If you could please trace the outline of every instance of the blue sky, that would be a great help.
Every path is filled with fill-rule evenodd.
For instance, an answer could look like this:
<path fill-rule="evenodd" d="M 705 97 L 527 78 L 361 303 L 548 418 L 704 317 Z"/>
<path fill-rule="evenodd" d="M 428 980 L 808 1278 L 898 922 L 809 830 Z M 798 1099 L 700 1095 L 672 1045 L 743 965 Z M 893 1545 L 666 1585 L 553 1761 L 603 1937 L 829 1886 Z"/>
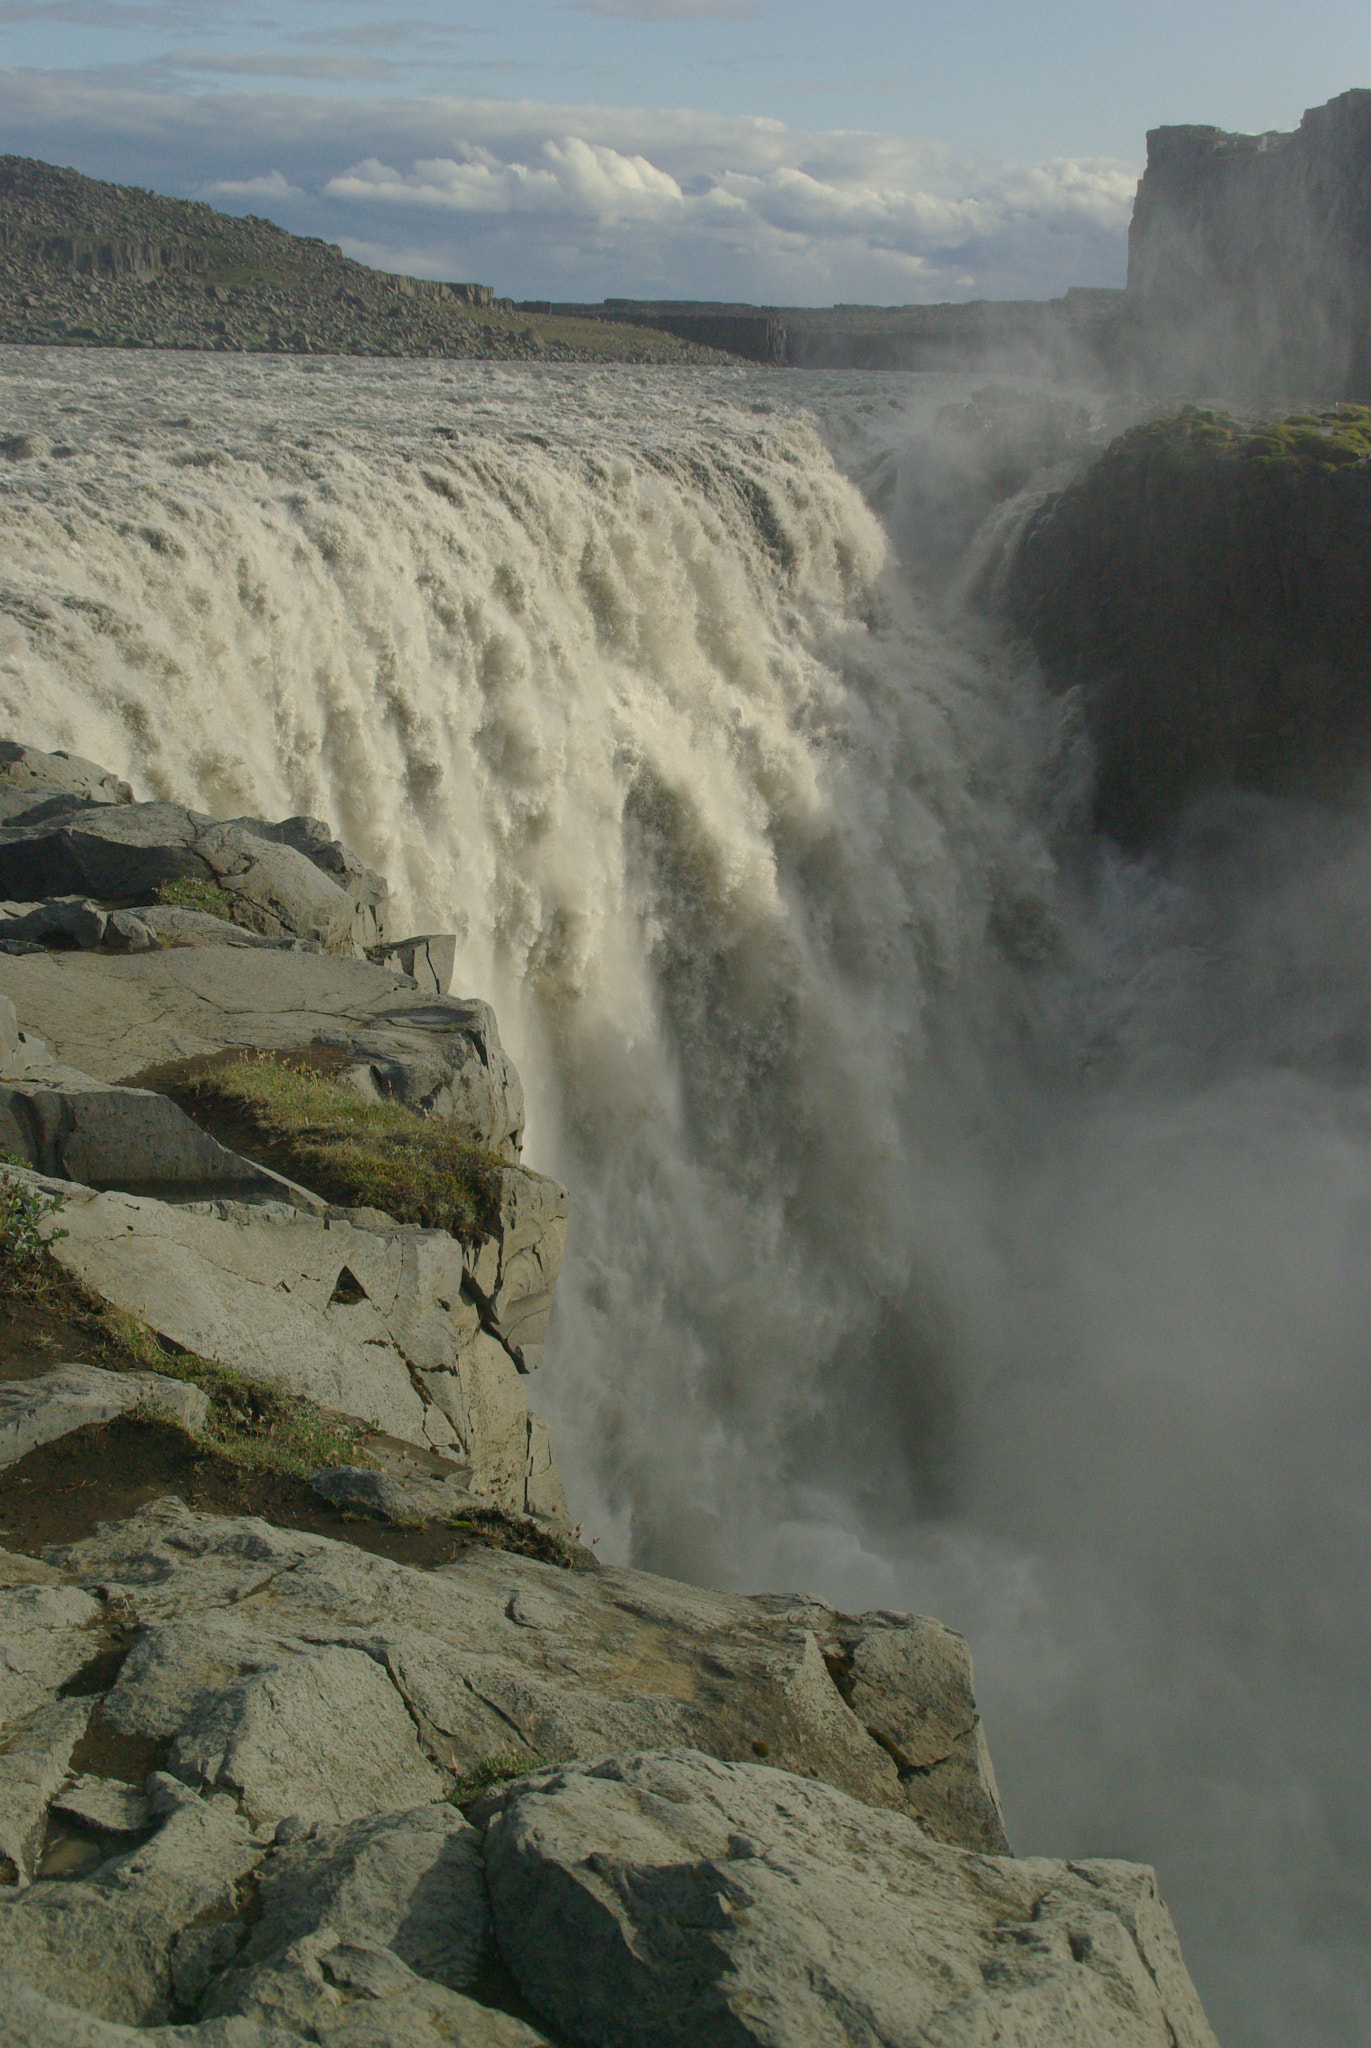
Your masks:
<path fill-rule="evenodd" d="M 0 109 L 4 148 L 276 219 L 387 267 L 488 281 L 517 296 L 694 295 L 799 303 L 1052 295 L 1072 283 L 1121 283 L 1127 219 L 1150 125 L 1191 120 L 1250 130 L 1295 126 L 1303 109 L 1371 79 L 1371 8 L 1323 0 L 1315 18 L 1277 0 L 1250 0 L 1240 13 L 1216 0 L 1042 0 L 962 0 L 958 6 L 852 0 L 844 9 L 806 0 L 411 0 L 389 8 L 358 0 L 0 0 Z"/>

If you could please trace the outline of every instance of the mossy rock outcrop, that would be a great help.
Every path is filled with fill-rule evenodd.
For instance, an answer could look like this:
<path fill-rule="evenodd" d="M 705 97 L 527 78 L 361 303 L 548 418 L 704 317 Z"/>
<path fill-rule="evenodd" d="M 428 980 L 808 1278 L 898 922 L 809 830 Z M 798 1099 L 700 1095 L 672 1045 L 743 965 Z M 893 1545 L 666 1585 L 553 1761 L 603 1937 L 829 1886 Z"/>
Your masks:
<path fill-rule="evenodd" d="M 1078 688 L 1097 758 L 1095 822 L 1131 847 L 1148 843 L 1195 795 L 1230 788 L 1341 803 L 1356 800 L 1371 764 L 1371 408 L 1347 407 L 1258 423 L 1195 408 L 1136 428 L 1117 439 L 1081 480 L 1046 502 L 1024 534 L 1006 586 L 1010 616 L 1031 640 L 1053 689 Z"/>

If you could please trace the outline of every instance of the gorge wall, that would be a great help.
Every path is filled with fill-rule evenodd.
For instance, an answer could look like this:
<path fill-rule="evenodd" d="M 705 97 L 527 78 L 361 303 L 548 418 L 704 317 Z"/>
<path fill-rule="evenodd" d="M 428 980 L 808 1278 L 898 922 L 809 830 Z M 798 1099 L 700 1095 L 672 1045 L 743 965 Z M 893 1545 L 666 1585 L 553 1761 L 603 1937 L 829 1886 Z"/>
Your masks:
<path fill-rule="evenodd" d="M 1234 134 L 1203 126 L 1162 127 L 1149 132 L 1147 169 L 1139 187 L 1129 238 L 1128 299 L 1136 311 L 1138 366 L 1146 380 L 1161 387 L 1291 402 L 1371 397 L 1371 90 L 1352 90 L 1305 114 L 1294 133 Z"/>

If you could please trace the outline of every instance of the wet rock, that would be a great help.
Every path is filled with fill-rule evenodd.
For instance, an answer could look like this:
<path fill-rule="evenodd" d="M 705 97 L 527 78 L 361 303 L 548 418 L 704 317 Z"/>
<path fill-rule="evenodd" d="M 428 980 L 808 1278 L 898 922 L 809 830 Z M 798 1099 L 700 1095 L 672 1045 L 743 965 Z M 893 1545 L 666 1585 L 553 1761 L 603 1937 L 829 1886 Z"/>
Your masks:
<path fill-rule="evenodd" d="M 86 1729 L 92 1706 L 90 1699 L 57 1700 L 7 1727 L 0 1743 L 0 1883 L 24 1887 L 31 1881 L 43 1838 L 48 1804 L 68 1774 L 72 1751 Z"/>
<path fill-rule="evenodd" d="M 1011 2037 L 1022 2048 L 1216 2047 L 1149 1870 L 1130 1864 L 989 1858 L 937 1844 L 904 1816 L 876 1813 L 829 1787 L 785 1772 L 678 1751 L 622 1757 L 529 1778 L 490 1796 L 473 1811 L 486 1830 L 486 1865 L 500 1949 L 533 2006 L 571 2042 L 603 2048 L 691 2048 L 697 2043 L 825 2048 L 839 2038 L 892 2048 L 919 2041 L 964 2048 Z"/>
<path fill-rule="evenodd" d="M 166 2021 L 172 1992 L 172 1957 L 180 1933 L 212 1914 L 233 1914 L 238 1886 L 264 1854 L 231 1798 L 203 1798 L 169 1780 L 162 1780 L 167 1819 L 147 1843 L 103 1862 L 92 1878 L 81 1882 L 36 1884 L 14 1897 L 0 1914 L 0 1973 L 10 1974 L 51 2000 L 71 2003 L 99 2018 L 137 2026 Z"/>
<path fill-rule="evenodd" d="M 195 1385 L 154 1372 L 118 1373 L 80 1363 L 55 1366 L 29 1379 L 0 1381 L 0 1468 L 12 1464 L 32 1449 L 80 1428 L 138 1410 L 170 1420 L 192 1433 L 202 1428 L 208 1416 L 209 1398 Z"/>

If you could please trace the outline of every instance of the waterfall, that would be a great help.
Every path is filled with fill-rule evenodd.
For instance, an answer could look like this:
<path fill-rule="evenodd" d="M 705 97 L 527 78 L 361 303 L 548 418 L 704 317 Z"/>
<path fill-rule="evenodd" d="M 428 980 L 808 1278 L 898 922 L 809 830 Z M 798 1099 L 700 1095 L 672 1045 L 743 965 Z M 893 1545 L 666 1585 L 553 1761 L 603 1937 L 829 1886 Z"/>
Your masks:
<path fill-rule="evenodd" d="M 1364 1333 L 1371 1307 L 1370 854 L 1364 830 L 1265 805 L 1214 807 L 1168 866 L 1130 864 L 1082 840 L 1071 708 L 1047 702 L 1028 663 L 957 600 L 1020 515 L 998 508 L 933 599 L 894 540 L 872 477 L 914 439 L 934 379 L 201 358 L 0 350 L 0 725 L 21 740 L 84 752 L 154 795 L 220 814 L 314 812 L 391 879 L 402 924 L 458 933 L 457 989 L 489 996 L 530 1095 L 529 1161 L 572 1186 L 573 1230 L 542 1384 L 575 1507 L 606 1556 L 715 1583 L 934 1612 L 970 1635 L 1016 1847 L 1154 1860 L 1226 2047 L 1360 2040 L 1368 2018 L 1365 1790 L 1355 1736 L 1368 1659 L 1355 1609 L 1368 1555 Z"/>

